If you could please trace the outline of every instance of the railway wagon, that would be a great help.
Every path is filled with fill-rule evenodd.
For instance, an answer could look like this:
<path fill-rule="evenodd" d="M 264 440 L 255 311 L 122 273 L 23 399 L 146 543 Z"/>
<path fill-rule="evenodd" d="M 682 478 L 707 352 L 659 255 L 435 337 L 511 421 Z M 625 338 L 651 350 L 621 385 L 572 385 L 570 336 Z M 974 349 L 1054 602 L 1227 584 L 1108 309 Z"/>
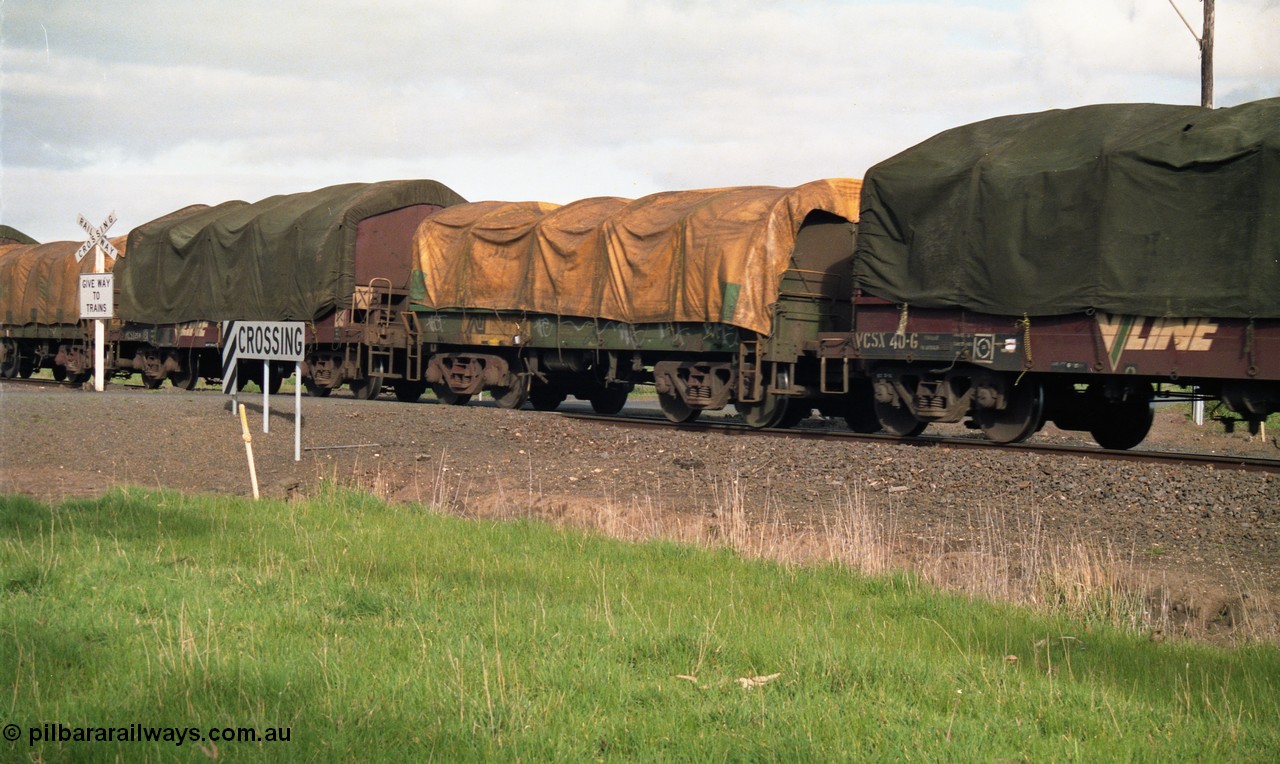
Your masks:
<path fill-rule="evenodd" d="M 87 381 L 92 371 L 92 330 L 89 323 L 80 320 L 79 275 L 93 272 L 94 259 L 88 256 L 77 262 L 75 255 L 82 243 L 63 242 L 0 245 L 0 378 L 29 377 L 40 368 L 49 368 L 57 380 Z M 32 240 L 8 228 L 3 239 L 11 241 Z M 122 253 L 125 248 L 125 237 L 119 237 L 110 241 Z M 115 261 L 108 256 L 104 261 L 109 272 Z"/>
<path fill-rule="evenodd" d="M 554 409 L 570 394 L 590 401 L 597 412 L 616 413 L 635 384 L 654 384 L 664 415 L 678 423 L 732 403 L 751 426 L 764 427 L 790 424 L 820 404 L 816 340 L 821 332 L 847 331 L 850 261 L 860 182 L 834 178 L 792 188 L 744 187 L 661 193 L 634 200 L 595 197 L 565 205 L 487 202 L 452 207 L 423 222 L 416 236 L 418 267 L 411 296 L 415 322 L 422 327 L 423 381 L 445 402 L 462 403 L 488 389 L 500 406 Z"/>
<path fill-rule="evenodd" d="M 158 387 L 168 378 L 174 385 L 191 386 L 198 377 L 221 378 L 220 322 L 228 320 L 306 321 L 307 348 L 302 381 L 312 395 L 326 395 L 346 384 L 358 399 L 375 397 L 386 381 L 399 391 L 420 379 L 415 326 L 402 320 L 410 282 L 413 234 L 420 222 L 442 209 L 466 200 L 433 179 L 342 184 L 304 193 L 273 196 L 254 203 L 233 201 L 213 206 L 193 205 L 135 228 L 128 236 L 128 254 L 116 267 L 117 311 L 122 320 L 112 336 L 112 355 L 117 365 L 138 370 L 147 386 Z M 253 381 L 275 391 L 292 369 L 273 365 L 265 381 L 261 364 L 247 363 L 239 370 L 238 383 Z"/>
<path fill-rule="evenodd" d="M 1159 386 L 1220 399 L 1252 423 L 1280 409 L 1280 98 L 1215 111 L 1194 107 L 1136 104 L 1104 105 L 999 118 L 949 130 L 871 168 L 866 175 L 854 262 L 853 330 L 822 336 L 819 356 L 858 400 L 850 423 L 903 435 L 917 434 L 933 422 L 966 422 L 998 442 L 1015 442 L 1034 434 L 1047 420 L 1064 429 L 1089 431 L 1103 447 L 1128 448 L 1141 443 L 1152 423 L 1152 397 Z"/>

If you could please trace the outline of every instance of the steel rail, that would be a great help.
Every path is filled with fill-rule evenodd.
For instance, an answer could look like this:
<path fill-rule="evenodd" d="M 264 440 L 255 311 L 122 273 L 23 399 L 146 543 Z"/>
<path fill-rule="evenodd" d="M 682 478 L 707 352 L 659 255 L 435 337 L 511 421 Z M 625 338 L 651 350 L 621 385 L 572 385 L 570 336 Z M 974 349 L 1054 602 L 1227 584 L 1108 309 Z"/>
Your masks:
<path fill-rule="evenodd" d="M 729 435 L 755 435 L 823 440 L 852 440 L 862 442 L 899 445 L 922 448 L 955 448 L 999 450 L 1008 452 L 1095 459 L 1107 461 L 1126 461 L 1151 464 L 1164 464 L 1274 473 L 1280 473 L 1280 458 L 1264 458 L 1233 455 L 1137 450 L 1110 450 L 1097 447 L 1042 444 L 1027 442 L 1012 444 L 1001 444 L 982 439 L 929 436 L 906 438 L 883 434 L 864 434 L 838 430 L 782 429 L 775 428 L 755 429 L 741 423 L 726 421 L 675 424 L 664 418 L 643 416 L 607 416 L 563 411 L 559 415 L 566 418 L 642 428 L 675 427 L 687 432 L 713 432 Z"/>

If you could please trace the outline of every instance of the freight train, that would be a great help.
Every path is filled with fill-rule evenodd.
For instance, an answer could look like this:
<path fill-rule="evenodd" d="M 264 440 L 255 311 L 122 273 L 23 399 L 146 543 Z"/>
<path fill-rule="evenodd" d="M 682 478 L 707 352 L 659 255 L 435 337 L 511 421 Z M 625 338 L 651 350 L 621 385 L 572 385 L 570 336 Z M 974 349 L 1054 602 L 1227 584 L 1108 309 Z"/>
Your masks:
<path fill-rule="evenodd" d="M 934 422 L 962 422 L 1000 443 L 1025 440 L 1047 423 L 1088 432 L 1105 448 L 1129 448 L 1141 442 L 1151 425 L 1153 394 L 1170 385 L 1219 399 L 1252 423 L 1280 410 L 1280 98 L 1219 110 L 1145 104 L 1102 105 L 998 118 L 949 130 L 869 169 L 863 181 L 833 178 L 791 188 L 745 187 L 661 193 L 639 199 L 597 198 L 561 205 L 532 202 L 468 202 L 433 180 L 351 184 L 303 194 L 181 210 L 131 231 L 115 266 L 119 318 L 113 322 L 107 363 L 113 371 L 140 373 L 149 386 L 220 376 L 218 322 L 233 319 L 306 321 L 308 345 L 302 383 L 319 397 L 345 385 L 359 398 L 373 398 L 385 385 L 408 402 L 430 389 L 444 403 L 460 405 L 486 390 L 500 406 L 554 409 L 571 394 L 610 414 L 621 409 L 635 385 L 652 385 L 666 418 L 679 423 L 730 405 L 753 427 L 788 427 L 817 410 L 858 430 L 912 437 Z M 0 251 L 0 373 L 24 375 L 44 365 L 74 380 L 87 375 L 85 330 L 49 289 L 54 277 L 32 277 L 36 250 L 53 262 L 76 246 L 14 244 Z M 238 378 L 275 388 L 285 369 L 264 380 L 256 363 L 242 368 Z"/>

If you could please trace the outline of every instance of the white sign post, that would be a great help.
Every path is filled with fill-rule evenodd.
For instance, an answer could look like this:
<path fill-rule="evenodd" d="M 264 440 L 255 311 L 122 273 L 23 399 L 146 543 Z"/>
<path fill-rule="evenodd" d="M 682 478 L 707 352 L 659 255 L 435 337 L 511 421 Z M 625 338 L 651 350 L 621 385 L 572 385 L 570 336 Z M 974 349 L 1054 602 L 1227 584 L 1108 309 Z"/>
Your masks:
<path fill-rule="evenodd" d="M 101 393 L 105 386 L 105 322 L 113 317 L 113 283 L 111 274 L 105 274 L 105 253 L 110 254 L 114 261 L 120 254 L 106 237 L 106 232 L 117 220 L 113 210 L 100 226 L 95 228 L 81 213 L 76 221 L 90 237 L 75 253 L 76 261 L 80 263 L 91 248 L 94 252 L 94 271 L 89 290 L 90 294 L 86 297 L 86 279 L 81 277 L 80 289 L 81 318 L 92 318 L 94 322 L 94 389 Z"/>
<path fill-rule="evenodd" d="M 305 339 L 305 323 L 297 322 L 229 321 L 222 325 L 223 351 L 223 393 L 233 395 L 233 415 L 237 408 L 238 360 L 263 360 L 262 388 L 263 392 L 263 433 L 269 433 L 270 361 L 294 361 L 297 383 L 295 387 L 295 461 L 300 461 L 301 386 L 301 363 L 304 357 Z"/>

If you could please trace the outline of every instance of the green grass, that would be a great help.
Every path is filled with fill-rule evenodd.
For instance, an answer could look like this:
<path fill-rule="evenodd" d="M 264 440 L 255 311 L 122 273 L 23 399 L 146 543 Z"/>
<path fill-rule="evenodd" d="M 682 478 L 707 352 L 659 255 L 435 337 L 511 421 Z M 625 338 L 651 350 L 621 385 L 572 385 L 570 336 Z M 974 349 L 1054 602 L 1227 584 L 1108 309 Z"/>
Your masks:
<path fill-rule="evenodd" d="M 869 579 L 832 567 L 791 567 L 672 544 L 628 544 L 526 522 L 487 523 L 450 518 L 349 493 L 291 504 L 118 490 L 100 499 L 45 506 L 23 498 L 0 498 L 0 724 L 18 724 L 20 740 L 0 743 L 0 759 L 25 761 L 358 760 L 840 760 L 1274 760 L 1280 741 L 1280 653 L 1272 646 L 1220 649 L 1185 643 L 1153 643 L 1133 635 L 937 593 L 908 577 Z M 288 727 L 288 743 L 28 743 L 28 729 L 48 722 L 71 726 Z M 746 689 L 737 680 L 774 675 L 772 682 Z"/>

